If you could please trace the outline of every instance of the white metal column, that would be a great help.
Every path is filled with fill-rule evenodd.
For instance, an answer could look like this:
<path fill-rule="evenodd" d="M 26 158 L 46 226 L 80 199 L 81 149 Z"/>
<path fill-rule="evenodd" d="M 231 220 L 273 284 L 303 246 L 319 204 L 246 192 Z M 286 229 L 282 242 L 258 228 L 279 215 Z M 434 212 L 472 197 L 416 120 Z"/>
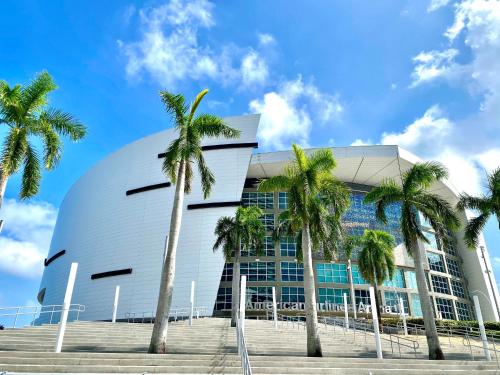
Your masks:
<path fill-rule="evenodd" d="M 121 286 L 117 285 L 115 290 L 115 294 L 113 307 L 112 322 L 115 323 L 116 321 L 117 311 L 119 299 L 120 287 Z"/>
<path fill-rule="evenodd" d="M 374 289 L 375 288 L 371 287 L 369 289 L 371 305 L 373 324 L 375 340 L 377 353 L 377 358 L 381 359 L 383 358 L 379 328 L 378 317 L 378 312 L 376 306 L 376 302 Z"/>
<path fill-rule="evenodd" d="M 274 287 L 272 287 L 272 294 L 273 312 L 273 316 L 274 326 L 276 330 L 278 327 L 277 312 L 276 293 L 276 288 Z"/>
<path fill-rule="evenodd" d="M 190 327 L 192 325 L 194 309 L 194 299 L 195 285 L 195 281 L 192 281 L 191 284 L 190 303 L 190 308 L 189 323 Z"/>
<path fill-rule="evenodd" d="M 479 300 L 477 295 L 474 295 L 473 298 L 474 305 L 480 331 L 481 338 L 483 345 L 484 354 L 487 361 L 491 361 L 491 357 L 490 352 L 488 346 L 487 336 L 486 335 L 484 323 L 480 306 Z"/>
<path fill-rule="evenodd" d="M 241 276 L 241 280 L 240 301 L 240 305 L 239 312 L 241 325 L 241 329 L 242 333 L 244 333 L 245 325 L 245 318 L 246 298 L 246 275 L 242 275 L 244 276 Z"/>
<path fill-rule="evenodd" d="M 77 272 L 78 267 L 78 263 L 72 263 L 70 269 L 66 291 L 62 308 L 61 318 L 55 349 L 56 354 L 61 352 L 64 336 L 68 315 L 69 309 L 71 304 L 71 300 Z"/>

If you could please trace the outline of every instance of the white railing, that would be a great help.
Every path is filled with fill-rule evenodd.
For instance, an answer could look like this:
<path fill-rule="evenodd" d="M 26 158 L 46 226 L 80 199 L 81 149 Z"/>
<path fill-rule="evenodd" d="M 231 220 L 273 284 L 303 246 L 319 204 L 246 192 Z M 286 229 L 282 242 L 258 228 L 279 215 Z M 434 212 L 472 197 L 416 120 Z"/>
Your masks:
<path fill-rule="evenodd" d="M 60 318 L 60 316 L 57 317 L 56 321 L 53 322 L 54 318 L 54 314 L 61 313 L 63 305 L 43 305 L 41 306 L 27 306 L 5 307 L 0 307 L 0 319 L 12 317 L 13 321 L 12 328 L 16 328 L 16 325 L 20 316 L 30 316 L 32 317 L 30 325 L 34 325 L 36 320 L 44 314 L 50 314 L 49 324 L 58 323 Z M 76 312 L 76 321 L 78 321 L 80 313 L 85 311 L 85 305 L 77 304 L 70 304 L 68 312 Z"/>
<path fill-rule="evenodd" d="M 251 367 L 245 339 L 240 317 L 238 317 L 237 322 L 237 341 L 238 353 L 241 358 L 242 367 L 244 375 L 252 375 L 252 371 Z"/>
<path fill-rule="evenodd" d="M 128 323 L 137 323 L 135 322 L 148 323 L 146 322 L 152 323 L 154 322 L 155 312 L 153 311 L 146 311 L 142 312 L 128 312 L 123 315 Z M 191 308 L 189 307 L 183 308 L 171 309 L 169 315 L 169 320 L 177 321 L 178 320 L 184 320 L 189 319 L 191 312 Z M 193 307 L 193 318 L 198 319 L 201 317 L 205 317 L 210 315 L 209 311 L 207 307 L 202 306 L 200 307 Z"/>

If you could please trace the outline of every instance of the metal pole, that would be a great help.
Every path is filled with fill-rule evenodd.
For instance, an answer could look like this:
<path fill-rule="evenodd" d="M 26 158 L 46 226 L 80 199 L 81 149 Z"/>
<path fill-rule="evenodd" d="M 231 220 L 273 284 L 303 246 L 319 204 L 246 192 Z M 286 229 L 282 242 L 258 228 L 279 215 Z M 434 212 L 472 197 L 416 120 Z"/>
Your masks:
<path fill-rule="evenodd" d="M 195 281 L 192 281 L 191 284 L 190 304 L 190 308 L 189 323 L 190 327 L 192 325 L 194 308 L 194 299 L 195 285 Z"/>
<path fill-rule="evenodd" d="M 76 273 L 78 268 L 78 263 L 72 263 L 69 274 L 68 281 L 61 313 L 61 317 L 57 339 L 55 349 L 56 354 L 61 352 L 64 336 L 68 315 L 69 310 L 74 286 L 76 277 Z"/>
<path fill-rule="evenodd" d="M 245 323 L 245 318 L 246 298 L 246 275 L 242 275 L 244 276 L 241 276 L 241 280 L 240 301 L 240 310 L 239 308 L 240 314 L 240 318 L 241 332 L 244 333 Z"/>
<path fill-rule="evenodd" d="M 349 324 L 348 311 L 347 294 L 345 293 L 343 293 L 344 304 L 345 316 L 345 328 L 346 330 L 349 329 Z"/>
<path fill-rule="evenodd" d="M 407 324 L 406 319 L 406 315 L 404 309 L 403 299 L 400 296 L 399 300 L 399 303 L 400 307 L 401 315 L 403 323 L 404 331 L 404 335 L 407 336 L 408 334 Z"/>
<path fill-rule="evenodd" d="M 498 322 L 500 318 L 500 311 L 498 307 L 498 303 L 495 291 L 494 285 L 491 278 L 491 270 L 489 270 L 485 254 L 485 251 L 484 246 L 480 246 L 480 248 L 483 260 L 485 267 L 485 272 L 488 276 L 489 284 L 490 284 L 491 292 L 492 292 L 495 304 L 495 309 L 497 313 L 496 316 L 496 321 Z"/>
<path fill-rule="evenodd" d="M 348 267 L 350 279 L 350 288 L 352 301 L 350 302 L 352 303 L 353 313 L 354 319 L 357 319 L 357 313 L 355 297 L 354 285 L 352 271 L 352 266 L 351 261 L 352 260 L 348 259 Z"/>
<path fill-rule="evenodd" d="M 377 354 L 377 358 L 381 359 L 383 358 L 381 344 L 378 319 L 378 312 L 376 306 L 374 288 L 369 286 L 369 290 L 371 305 L 372 316 L 374 332 L 376 346 Z"/>
<path fill-rule="evenodd" d="M 273 315 L 274 325 L 275 329 L 278 329 L 277 309 L 276 298 L 276 291 L 275 287 L 272 287 L 272 295 L 273 311 Z"/>
<path fill-rule="evenodd" d="M 488 347 L 488 343 L 485 330 L 483 319 L 479 302 L 478 296 L 474 294 L 473 298 L 476 315 L 477 317 L 480 330 L 481 338 L 483 345 L 484 354 L 487 361 L 491 361 L 491 357 L 490 352 Z"/>
<path fill-rule="evenodd" d="M 115 323 L 116 321 L 117 312 L 119 297 L 120 290 L 120 286 L 118 285 L 117 285 L 115 290 L 115 294 L 113 307 L 112 322 Z"/>

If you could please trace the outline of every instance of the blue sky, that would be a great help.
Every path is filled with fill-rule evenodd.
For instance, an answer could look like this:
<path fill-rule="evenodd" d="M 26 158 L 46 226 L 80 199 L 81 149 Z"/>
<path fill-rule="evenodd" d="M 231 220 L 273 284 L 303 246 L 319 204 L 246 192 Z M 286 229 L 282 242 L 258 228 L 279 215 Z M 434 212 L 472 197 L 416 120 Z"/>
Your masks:
<path fill-rule="evenodd" d="M 63 160 L 57 170 L 45 174 L 40 195 L 30 202 L 18 202 L 19 176 L 14 176 L 9 182 L 2 214 L 7 224 L 0 240 L 0 305 L 22 305 L 35 300 L 42 268 L 41 263 L 47 252 L 58 206 L 74 181 L 100 159 L 129 142 L 171 126 L 157 95 L 160 89 L 180 92 L 190 97 L 203 88 L 211 89 L 203 109 L 222 116 L 258 112 L 263 114 L 259 134 L 260 150 L 285 149 L 292 141 L 308 146 L 364 144 L 399 144 L 423 158 L 440 160 L 450 168 L 452 182 L 459 189 L 478 194 L 482 189 L 484 172 L 500 165 L 500 32 L 500 1 L 468 0 L 362 1 L 193 1 L 189 3 L 178 0 L 138 2 L 113 1 L 85 2 L 3 0 L 0 5 L 0 77 L 11 84 L 28 82 L 39 70 L 47 69 L 60 87 L 51 97 L 51 104 L 72 113 L 88 126 L 89 136 L 79 144 L 66 143 Z M 496 222 L 489 222 L 486 234 L 496 271 L 500 271 L 500 235 Z"/>

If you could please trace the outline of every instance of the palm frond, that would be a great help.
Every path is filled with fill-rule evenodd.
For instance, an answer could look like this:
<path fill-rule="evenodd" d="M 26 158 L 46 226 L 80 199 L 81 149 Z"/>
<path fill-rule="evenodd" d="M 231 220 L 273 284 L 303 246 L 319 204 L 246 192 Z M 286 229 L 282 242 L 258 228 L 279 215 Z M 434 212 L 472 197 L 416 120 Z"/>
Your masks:
<path fill-rule="evenodd" d="M 283 175 L 279 175 L 267 179 L 261 180 L 258 185 L 258 191 L 263 192 L 288 191 L 292 182 L 289 177 Z"/>
<path fill-rule="evenodd" d="M 41 113 L 39 119 L 40 122 L 48 124 L 54 131 L 61 135 L 70 137 L 71 141 L 77 141 L 85 137 L 87 131 L 85 126 L 70 114 L 56 109 L 50 109 L 46 110 Z"/>
<path fill-rule="evenodd" d="M 407 193 L 421 189 L 426 189 L 433 183 L 437 181 L 448 177 L 448 171 L 444 165 L 435 161 L 431 161 L 427 162 L 414 164 L 410 169 L 403 174 L 403 191 Z"/>
<path fill-rule="evenodd" d="M 192 125 L 200 135 L 202 137 L 207 137 L 211 138 L 218 137 L 222 137 L 231 139 L 240 137 L 241 131 L 233 128 L 229 126 L 225 123 L 223 119 L 217 116 L 209 114 L 201 114 L 194 119 Z"/>
<path fill-rule="evenodd" d="M 9 176 L 16 172 L 19 168 L 25 156 L 26 150 L 28 146 L 27 130 L 24 128 L 11 128 L 4 142 L 1 158 L 1 168 L 6 175 Z"/>
<path fill-rule="evenodd" d="M 483 228 L 484 228 L 489 217 L 489 214 L 482 214 L 470 220 L 466 226 L 464 236 L 464 240 L 467 246 L 472 249 L 476 248 L 479 244 L 479 237 Z"/>
<path fill-rule="evenodd" d="M 364 201 L 365 204 L 375 204 L 376 212 L 376 218 L 380 221 L 385 224 L 387 223 L 387 218 L 385 212 L 386 207 L 391 203 L 400 202 L 404 197 L 403 192 L 400 186 L 393 180 L 384 180 L 379 186 L 374 188 L 365 196 Z"/>
<path fill-rule="evenodd" d="M 24 164 L 24 168 L 22 178 L 20 196 L 21 199 L 24 199 L 32 197 L 38 193 L 40 185 L 41 177 L 41 173 L 40 162 L 36 150 L 32 146 L 28 144 L 25 153 Z"/>
<path fill-rule="evenodd" d="M 44 165 L 47 170 L 52 170 L 58 163 L 60 161 L 62 150 L 63 145 L 58 136 L 51 128 L 47 127 L 42 131 L 41 137 L 42 136 L 44 147 L 44 155 L 43 159 L 44 161 Z"/>
<path fill-rule="evenodd" d="M 201 150 L 197 154 L 197 163 L 199 172 L 201 177 L 201 181 L 203 193 L 205 199 L 210 195 L 211 189 L 215 181 L 215 177 L 211 171 L 206 164 Z"/>
<path fill-rule="evenodd" d="M 183 95 L 179 94 L 173 94 L 167 91 L 160 91 L 160 95 L 161 99 L 164 104 L 166 110 L 168 114 L 173 114 L 175 118 L 175 127 L 179 128 L 185 125 L 185 116 L 188 110 L 188 108 L 185 103 L 185 99 Z"/>
<path fill-rule="evenodd" d="M 490 201 L 486 196 L 481 197 L 477 197 L 471 196 L 466 193 L 462 193 L 459 197 L 459 202 L 457 203 L 457 207 L 459 210 L 463 210 L 467 209 L 476 210 L 483 212 L 489 212 L 491 205 Z"/>
<path fill-rule="evenodd" d="M 172 141 L 165 153 L 165 157 L 163 161 L 162 170 L 166 174 L 173 184 L 175 184 L 177 180 L 177 175 L 179 163 L 181 159 L 181 138 L 177 138 L 173 141 Z"/>
<path fill-rule="evenodd" d="M 21 90 L 21 104 L 24 114 L 30 114 L 38 111 L 49 102 L 47 96 L 49 93 L 57 88 L 52 78 L 48 72 L 44 71 L 36 76 L 32 82 L 23 88 Z"/>
<path fill-rule="evenodd" d="M 198 93 L 190 107 L 189 113 L 188 124 L 190 124 L 197 110 L 197 109 L 203 98 L 208 92 L 209 90 L 207 89 L 205 89 Z"/>
<path fill-rule="evenodd" d="M 320 149 L 313 152 L 309 157 L 309 167 L 311 170 L 322 171 L 326 171 L 330 173 L 337 165 L 332 152 L 330 148 L 323 148 L 325 149 Z"/>

